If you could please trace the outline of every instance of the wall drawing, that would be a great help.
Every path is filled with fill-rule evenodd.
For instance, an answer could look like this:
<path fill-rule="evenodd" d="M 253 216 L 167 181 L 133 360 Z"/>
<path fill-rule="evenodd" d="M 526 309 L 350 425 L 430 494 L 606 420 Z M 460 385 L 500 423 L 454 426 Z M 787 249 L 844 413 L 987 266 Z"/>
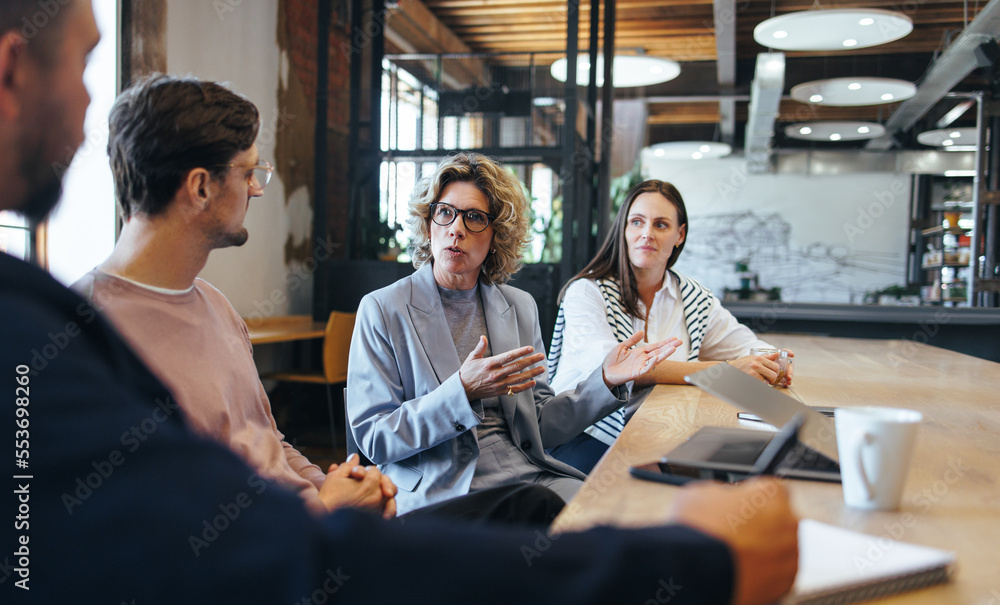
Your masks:
<path fill-rule="evenodd" d="M 737 270 L 737 263 L 746 262 L 748 274 L 756 275 L 757 284 L 761 289 L 781 288 L 781 300 L 787 302 L 839 302 L 860 303 L 866 291 L 872 289 L 874 284 L 895 283 L 905 270 L 905 260 L 901 252 L 867 250 L 831 240 L 815 240 L 796 244 L 793 237 L 794 226 L 778 212 L 763 213 L 748 210 L 739 212 L 690 216 L 691 237 L 677 266 L 678 270 L 694 277 L 712 289 L 722 299 L 725 288 L 738 289 L 741 275 Z"/>

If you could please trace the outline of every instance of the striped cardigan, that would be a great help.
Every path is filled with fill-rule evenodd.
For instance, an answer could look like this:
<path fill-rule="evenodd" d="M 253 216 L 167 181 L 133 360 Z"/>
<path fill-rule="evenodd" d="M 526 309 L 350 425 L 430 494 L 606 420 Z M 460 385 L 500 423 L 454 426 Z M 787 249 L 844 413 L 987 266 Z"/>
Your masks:
<path fill-rule="evenodd" d="M 712 295 L 710 290 L 694 280 L 675 272 L 667 270 L 679 280 L 686 327 L 690 342 L 690 352 L 687 361 L 697 361 L 704 336 L 708 326 L 708 316 L 712 303 Z M 625 313 L 622 306 L 620 289 L 618 283 L 612 280 L 595 280 L 605 302 L 608 323 L 612 329 L 618 342 L 623 342 L 633 334 L 633 318 Z M 622 407 L 585 429 L 585 433 L 610 446 L 625 427 L 625 411 Z M 562 354 L 565 319 L 563 305 L 560 304 L 548 357 L 548 373 L 550 382 L 554 379 Z"/>

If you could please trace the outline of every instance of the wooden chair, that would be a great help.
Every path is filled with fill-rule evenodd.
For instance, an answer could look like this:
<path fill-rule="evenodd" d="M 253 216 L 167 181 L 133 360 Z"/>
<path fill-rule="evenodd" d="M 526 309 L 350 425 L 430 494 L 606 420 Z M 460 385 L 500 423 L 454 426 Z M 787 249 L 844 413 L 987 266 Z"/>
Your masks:
<path fill-rule="evenodd" d="M 334 311 L 330 314 L 325 331 L 323 349 L 323 371 L 287 371 L 262 374 L 260 378 L 279 381 L 315 384 L 322 384 L 326 386 L 332 446 L 336 456 L 337 442 L 332 385 L 346 382 L 350 344 L 355 322 L 356 314 Z"/>

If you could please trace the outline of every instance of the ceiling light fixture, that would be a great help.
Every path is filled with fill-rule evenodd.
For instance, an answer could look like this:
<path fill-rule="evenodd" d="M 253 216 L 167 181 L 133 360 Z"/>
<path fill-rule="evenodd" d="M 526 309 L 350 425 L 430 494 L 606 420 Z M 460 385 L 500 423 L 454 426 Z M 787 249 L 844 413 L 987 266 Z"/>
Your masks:
<path fill-rule="evenodd" d="M 924 145 L 944 148 L 945 151 L 953 152 L 966 151 L 975 151 L 978 145 L 978 134 L 976 128 L 951 128 L 947 129 L 930 130 L 917 134 L 917 141 Z"/>
<path fill-rule="evenodd" d="M 905 100 L 916 94 L 916 86 L 909 81 L 887 78 L 855 78 L 837 78 L 813 81 L 800 84 L 791 88 L 791 97 L 797 101 L 832 106 L 855 106 L 872 105 Z"/>
<path fill-rule="evenodd" d="M 644 55 L 622 55 L 614 57 L 613 68 L 613 84 L 615 88 L 646 86 L 670 81 L 680 74 L 680 65 L 672 60 Z M 590 79 L 590 69 L 589 56 L 582 54 L 577 58 L 577 73 L 576 84 L 586 86 Z M 552 64 L 550 71 L 553 78 L 561 82 L 567 81 L 567 58 L 559 59 Z M 598 55 L 597 60 L 597 86 L 603 86 L 603 56 Z"/>
<path fill-rule="evenodd" d="M 815 141 L 854 141 L 875 138 L 884 134 L 885 130 L 883 126 L 878 123 L 846 121 L 833 121 L 829 122 L 800 123 L 785 127 L 785 135 L 790 138 Z"/>
<path fill-rule="evenodd" d="M 798 51 L 829 51 L 871 47 L 897 40 L 909 34 L 913 28 L 912 20 L 903 13 L 878 9 L 851 8 L 847 9 L 821 9 L 793 12 L 767 19 L 754 28 L 754 39 L 763 46 L 776 49 Z"/>
<path fill-rule="evenodd" d="M 654 144 L 644 149 L 644 153 L 651 153 L 655 158 L 665 160 L 697 160 L 721 158 L 730 155 L 733 148 L 728 144 L 719 142 L 701 141 L 678 141 Z"/>

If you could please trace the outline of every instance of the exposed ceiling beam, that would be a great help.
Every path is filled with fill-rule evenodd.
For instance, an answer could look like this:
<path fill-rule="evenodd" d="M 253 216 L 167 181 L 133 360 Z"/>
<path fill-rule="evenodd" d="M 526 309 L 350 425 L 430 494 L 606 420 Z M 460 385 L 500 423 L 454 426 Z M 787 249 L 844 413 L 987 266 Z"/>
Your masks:
<path fill-rule="evenodd" d="M 937 59 L 931 64 L 919 85 L 916 94 L 902 103 L 885 123 L 886 134 L 869 142 L 865 148 L 875 150 L 888 150 L 894 143 L 893 134 L 907 131 L 955 86 L 978 66 L 974 52 L 983 43 L 993 41 L 1000 33 L 1000 0 L 991 0 L 978 15 Z"/>
<path fill-rule="evenodd" d="M 728 93 L 734 89 L 736 82 L 736 15 L 735 0 L 713 0 L 714 26 L 716 45 L 716 66 L 719 91 Z M 722 141 L 728 144 L 733 144 L 735 136 L 735 101 L 731 99 L 719 99 L 719 124 Z"/>
<path fill-rule="evenodd" d="M 751 89 L 751 97 L 748 110 L 748 117 L 745 134 L 744 156 L 748 173 L 761 174 L 769 172 L 774 125 L 778 116 L 784 83 L 785 61 L 784 55 L 780 52 L 758 53 Z"/>
<path fill-rule="evenodd" d="M 470 53 L 471 49 L 445 25 L 419 0 L 397 0 L 387 8 L 386 28 L 385 35 L 387 40 L 405 53 Z M 484 72 L 483 63 L 478 59 L 471 58 L 448 62 L 440 74 L 442 85 L 446 88 L 458 89 L 472 86 L 478 83 Z M 436 73 L 438 67 L 431 61 L 424 61 L 425 67 L 429 73 Z"/>

